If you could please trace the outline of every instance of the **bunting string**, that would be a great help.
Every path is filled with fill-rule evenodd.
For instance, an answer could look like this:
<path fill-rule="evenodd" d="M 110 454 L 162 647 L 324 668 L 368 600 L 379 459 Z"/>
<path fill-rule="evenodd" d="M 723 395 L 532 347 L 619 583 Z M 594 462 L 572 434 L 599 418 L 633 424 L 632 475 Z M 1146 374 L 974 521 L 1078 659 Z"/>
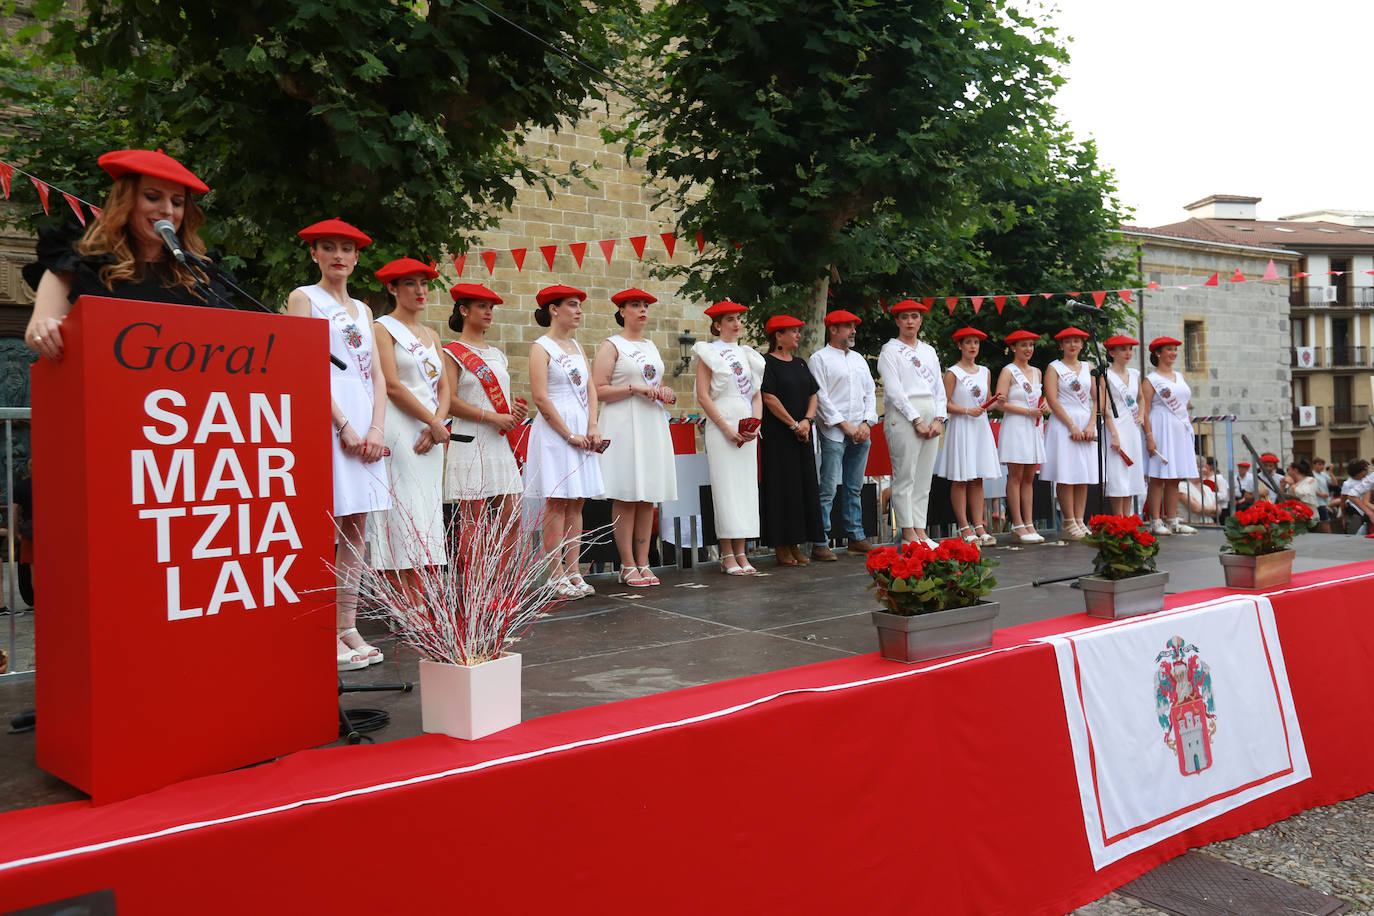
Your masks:
<path fill-rule="evenodd" d="M 20 167 L 0 160 L 0 190 L 5 200 L 10 200 L 14 175 L 19 175 L 29 179 L 36 191 L 45 214 L 50 213 L 50 192 L 55 191 L 65 200 L 83 226 L 87 225 L 87 219 L 82 209 L 83 204 L 97 219 L 102 212 L 99 207 L 63 189 L 43 180 Z"/>

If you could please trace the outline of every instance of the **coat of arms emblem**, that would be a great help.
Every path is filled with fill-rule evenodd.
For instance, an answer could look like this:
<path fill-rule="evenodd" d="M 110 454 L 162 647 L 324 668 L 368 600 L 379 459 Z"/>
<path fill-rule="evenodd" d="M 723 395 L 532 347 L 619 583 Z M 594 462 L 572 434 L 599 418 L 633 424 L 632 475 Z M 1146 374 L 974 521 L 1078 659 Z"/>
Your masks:
<path fill-rule="evenodd" d="M 652 382 L 656 378 L 657 372 L 656 367 L 651 364 L 646 363 L 642 370 L 643 377 L 648 381 Z"/>
<path fill-rule="evenodd" d="M 1213 761 L 1212 740 L 1217 730 L 1216 712 L 1209 666 L 1201 658 L 1197 646 L 1187 643 L 1180 635 L 1168 639 L 1165 649 L 1156 656 L 1155 691 L 1158 722 L 1163 732 L 1164 743 L 1176 754 L 1180 773 L 1185 776 L 1197 774 L 1211 766 Z"/>

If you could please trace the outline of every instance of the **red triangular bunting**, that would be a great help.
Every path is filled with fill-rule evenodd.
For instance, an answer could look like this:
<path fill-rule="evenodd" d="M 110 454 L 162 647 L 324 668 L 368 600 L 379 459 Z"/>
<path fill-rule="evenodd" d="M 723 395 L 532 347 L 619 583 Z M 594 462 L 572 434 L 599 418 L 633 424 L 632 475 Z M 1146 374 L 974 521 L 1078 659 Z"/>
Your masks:
<path fill-rule="evenodd" d="M 888 307 L 888 299 L 880 297 L 879 302 L 880 306 L 883 311 L 887 311 Z"/>
<path fill-rule="evenodd" d="M 1330 275 L 1339 277 L 1344 275 L 1345 271 L 1332 270 L 1329 271 Z"/>
<path fill-rule="evenodd" d="M 674 256 L 676 241 L 674 234 L 670 233 L 661 233 L 660 237 L 664 245 L 670 259 Z"/>
<path fill-rule="evenodd" d="M 611 263 L 613 250 L 616 244 L 616 240 L 610 239 L 608 240 L 603 240 L 598 243 L 603 253 L 608 264 Z"/>
<path fill-rule="evenodd" d="M 975 315 L 979 313 L 982 303 L 986 297 L 980 296 L 973 297 L 970 297 L 970 299 Z"/>
<path fill-rule="evenodd" d="M 1016 297 L 1023 308 L 1027 305 L 1030 298 L 1030 294 L 1018 294 Z"/>
<path fill-rule="evenodd" d="M 557 252 L 557 245 L 540 246 L 540 250 L 550 271 L 553 268 Z"/>
<path fill-rule="evenodd" d="M 1002 314 L 1004 308 L 1008 297 L 1005 295 L 999 295 L 994 297 L 994 301 L 998 315 Z"/>
<path fill-rule="evenodd" d="M 578 268 L 582 267 L 587 245 L 587 243 L 582 243 L 570 243 L 568 246 L 574 258 Z"/>
<path fill-rule="evenodd" d="M 452 258 L 452 262 L 460 278 L 465 268 L 466 255 L 454 255 Z"/>
<path fill-rule="evenodd" d="M 921 303 L 926 306 L 927 311 L 933 307 L 935 301 L 934 297 L 925 297 L 921 299 Z"/>
<path fill-rule="evenodd" d="M 1146 290 L 1156 290 L 1160 288 L 1159 284 L 1154 281 L 1150 281 L 1147 285 Z"/>
<path fill-rule="evenodd" d="M 961 297 L 945 297 L 945 301 L 949 314 L 952 315 Z"/>
<path fill-rule="evenodd" d="M 519 249 L 512 249 L 510 252 L 519 272 L 523 269 L 523 264 L 525 260 L 527 251 L 524 247 Z"/>
<path fill-rule="evenodd" d="M 1091 296 L 1096 307 L 1101 308 L 1105 300 L 1107 293 L 1106 291 L 1092 291 Z"/>
<path fill-rule="evenodd" d="M 1239 268 L 1236 268 L 1233 276 L 1229 282 L 1234 283 L 1247 282 L 1245 277 Z"/>
<path fill-rule="evenodd" d="M 494 251 L 482 251 L 481 258 L 487 267 L 490 275 L 494 274 L 494 268 L 497 258 L 497 253 Z"/>
<path fill-rule="evenodd" d="M 1070 292 L 1066 294 L 1069 296 L 1076 299 L 1081 295 L 1081 292 Z"/>
<path fill-rule="evenodd" d="M 739 241 L 735 241 L 732 243 L 736 251 L 739 251 L 741 248 L 741 244 Z"/>
<path fill-rule="evenodd" d="M 1119 296 L 1126 304 L 1131 304 L 1132 294 L 1132 289 L 1122 289 L 1117 291 Z"/>
<path fill-rule="evenodd" d="M 1050 300 L 1054 294 L 1050 293 L 1042 293 L 1041 296 L 1046 300 Z"/>
<path fill-rule="evenodd" d="M 1207 286 L 1219 286 L 1219 272 L 1216 272 L 1202 285 Z"/>
<path fill-rule="evenodd" d="M 704 251 L 704 237 L 703 233 L 699 232 L 695 234 L 695 239 L 699 254 Z"/>
<path fill-rule="evenodd" d="M 0 163 L 0 190 L 2 190 L 4 198 L 8 201 L 11 191 L 11 184 L 13 172 L 13 167 L 5 163 Z"/>
<path fill-rule="evenodd" d="M 630 239 L 632 247 L 636 254 L 637 258 L 642 260 L 647 240 L 647 236 L 635 236 Z"/>
<path fill-rule="evenodd" d="M 1262 278 L 1265 281 L 1278 279 L 1278 273 L 1273 259 L 1271 258 L 1268 262 L 1266 269 Z M 1374 271 L 1369 272 L 1374 274 Z"/>
<path fill-rule="evenodd" d="M 94 218 L 98 220 L 101 216 L 104 211 L 102 209 L 97 207 L 88 205 L 91 212 Z"/>
<path fill-rule="evenodd" d="M 1306 272 L 1298 272 L 1292 275 L 1295 278 L 1306 278 L 1310 276 L 1310 274 Z"/>
<path fill-rule="evenodd" d="M 49 213 L 49 186 L 37 178 L 29 178 L 37 190 L 40 197 L 45 214 Z"/>
<path fill-rule="evenodd" d="M 79 202 L 77 198 L 66 192 L 62 192 L 62 195 L 78 219 L 83 227 L 87 224 L 86 218 Z"/>

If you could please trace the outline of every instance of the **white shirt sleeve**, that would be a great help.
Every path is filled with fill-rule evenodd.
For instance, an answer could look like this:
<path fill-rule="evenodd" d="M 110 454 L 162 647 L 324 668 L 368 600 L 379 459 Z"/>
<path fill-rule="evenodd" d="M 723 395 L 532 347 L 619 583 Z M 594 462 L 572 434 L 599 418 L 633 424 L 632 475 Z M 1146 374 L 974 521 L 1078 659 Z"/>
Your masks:
<path fill-rule="evenodd" d="M 835 426 L 842 418 L 828 396 L 829 377 L 825 363 L 824 348 L 812 354 L 808 361 L 808 365 L 818 384 L 817 416 L 822 426 L 829 427 Z"/>
<path fill-rule="evenodd" d="M 940 368 L 934 349 L 927 344 L 926 346 L 935 377 L 939 380 L 935 386 L 933 392 L 936 408 L 936 418 L 943 420 L 948 420 L 948 409 L 947 396 L 943 382 L 943 373 Z"/>
<path fill-rule="evenodd" d="M 879 421 L 876 412 L 876 386 L 867 359 L 861 355 L 857 354 L 862 373 L 862 385 L 864 393 L 863 402 L 863 419 L 867 421 L 870 427 L 876 426 Z"/>
<path fill-rule="evenodd" d="M 909 399 L 911 395 L 905 388 L 901 378 L 902 364 L 895 354 L 894 348 L 885 346 L 880 352 L 878 360 L 878 370 L 883 382 L 885 397 L 885 410 L 894 410 L 909 422 L 914 422 L 918 416 Z"/>

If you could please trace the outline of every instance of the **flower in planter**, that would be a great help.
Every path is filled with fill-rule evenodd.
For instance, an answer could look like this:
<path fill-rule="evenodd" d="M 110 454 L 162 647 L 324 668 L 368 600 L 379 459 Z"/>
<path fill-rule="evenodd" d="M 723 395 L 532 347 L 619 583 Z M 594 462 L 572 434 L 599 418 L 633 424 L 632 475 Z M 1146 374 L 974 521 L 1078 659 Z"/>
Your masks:
<path fill-rule="evenodd" d="M 1227 519 L 1224 530 L 1227 543 L 1225 550 L 1238 555 L 1253 556 L 1273 553 L 1288 549 L 1296 536 L 1310 530 L 1314 524 L 1314 514 L 1311 508 L 1296 500 L 1286 500 L 1276 505 L 1262 499 L 1249 508 L 1235 513 Z"/>
<path fill-rule="evenodd" d="M 868 588 L 877 590 L 877 600 L 896 615 L 911 616 L 974 605 L 997 585 L 991 570 L 998 562 L 983 557 L 977 546 L 955 539 L 947 539 L 933 549 L 920 542 L 876 548 L 867 555 L 866 567 L 873 580 Z"/>
<path fill-rule="evenodd" d="M 1159 545 L 1156 537 L 1146 530 L 1144 522 L 1136 515 L 1127 516 L 1097 515 L 1089 519 L 1090 534 L 1082 539 L 1081 543 L 1095 547 L 1097 552 L 1094 562 L 1094 576 L 1110 580 L 1117 580 L 1155 572 Z"/>

